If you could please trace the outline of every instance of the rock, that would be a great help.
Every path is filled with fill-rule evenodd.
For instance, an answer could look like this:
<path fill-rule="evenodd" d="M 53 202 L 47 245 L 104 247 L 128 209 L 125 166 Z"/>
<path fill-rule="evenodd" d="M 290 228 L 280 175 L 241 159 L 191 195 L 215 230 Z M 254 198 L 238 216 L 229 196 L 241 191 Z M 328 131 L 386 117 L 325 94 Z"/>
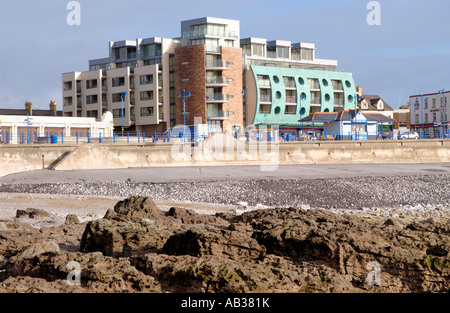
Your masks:
<path fill-rule="evenodd" d="M 164 216 L 164 212 L 162 210 L 158 209 L 156 205 L 152 199 L 147 197 L 132 197 L 119 202 L 115 205 L 114 210 L 118 215 L 123 215 L 128 217 L 132 217 L 140 219 L 157 217 L 160 216 Z"/>
<path fill-rule="evenodd" d="M 2 255 L 0 255 L 0 269 L 1 269 L 7 264 L 8 260 L 7 258 L 6 258 Z"/>
<path fill-rule="evenodd" d="M 13 257 L 12 259 L 13 263 L 19 259 L 26 259 L 33 258 L 40 255 L 45 254 L 55 254 L 60 253 L 60 248 L 57 242 L 53 240 L 50 240 L 46 241 L 42 241 L 35 244 L 30 247 L 21 253 L 17 256 Z"/>
<path fill-rule="evenodd" d="M 350 214 L 336 214 L 326 210 L 289 208 L 275 209 L 266 208 L 237 215 L 226 213 L 204 215 L 182 208 L 173 208 L 166 212 L 154 208 L 148 198 L 134 198 L 123 201 L 101 219 L 78 225 L 64 225 L 37 230 L 19 221 L 2 221 L 8 230 L 0 231 L 0 253 L 7 262 L 0 270 L 0 292 L 206 292 L 261 293 L 284 292 L 288 293 L 309 292 L 387 292 L 394 293 L 445 292 L 450 289 L 450 217 L 419 218 L 409 217 L 404 219 Z M 67 263 L 77 261 L 81 268 L 81 285 L 69 290 L 65 281 L 68 274 Z M 381 270 L 381 286 L 370 286 L 366 279 L 376 264 Z"/>
<path fill-rule="evenodd" d="M 16 218 L 21 218 L 40 219 L 44 219 L 51 218 L 51 215 L 47 212 L 43 210 L 33 208 L 29 208 L 25 210 L 17 210 L 16 214 Z"/>
<path fill-rule="evenodd" d="M 67 214 L 65 221 L 65 225 L 75 225 L 80 223 L 78 216 L 77 216 L 73 214 L 69 214 L 68 216 Z"/>

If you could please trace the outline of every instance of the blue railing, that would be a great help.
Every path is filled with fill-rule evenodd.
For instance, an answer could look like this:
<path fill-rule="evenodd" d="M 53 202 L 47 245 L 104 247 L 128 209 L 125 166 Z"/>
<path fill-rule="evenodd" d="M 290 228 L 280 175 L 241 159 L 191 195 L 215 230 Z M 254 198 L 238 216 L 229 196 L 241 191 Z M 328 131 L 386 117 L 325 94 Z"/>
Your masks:
<path fill-rule="evenodd" d="M 57 133 L 47 132 L 44 136 L 40 136 L 35 132 L 31 133 L 23 132 L 18 133 L 0 132 L 0 144 L 83 144 L 87 143 L 124 144 L 166 143 L 174 142 L 197 143 L 208 138 L 203 134 L 191 134 L 184 135 L 180 132 L 176 133 L 168 132 L 161 133 L 157 132 L 116 132 L 109 136 L 106 136 L 100 133 L 96 134 L 88 133 L 71 133 L 69 136 L 63 133 Z M 376 135 L 369 135 L 366 133 L 355 132 L 342 134 L 333 132 L 327 132 L 319 130 L 313 131 L 280 131 L 276 132 L 270 131 L 257 130 L 239 134 L 232 134 L 237 141 L 254 142 L 264 141 L 275 142 L 321 141 L 334 141 L 353 140 L 357 141 L 374 140 L 409 140 L 432 139 L 444 139 L 449 138 L 448 134 L 441 131 L 395 132 L 390 131 L 380 132 Z"/>

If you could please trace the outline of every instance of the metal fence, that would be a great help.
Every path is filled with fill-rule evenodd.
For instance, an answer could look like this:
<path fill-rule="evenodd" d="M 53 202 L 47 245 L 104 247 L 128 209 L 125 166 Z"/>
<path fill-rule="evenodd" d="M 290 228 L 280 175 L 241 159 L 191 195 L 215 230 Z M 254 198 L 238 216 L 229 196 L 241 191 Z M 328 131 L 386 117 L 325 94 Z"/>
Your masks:
<path fill-rule="evenodd" d="M 111 136 L 105 136 L 100 133 L 96 134 L 88 133 L 73 133 L 69 135 L 62 133 L 54 133 L 48 132 L 43 136 L 39 136 L 36 132 L 32 133 L 22 132 L 18 133 L 0 132 L 0 144 L 79 144 L 102 143 L 109 144 L 113 143 L 124 144 L 140 144 L 162 142 L 168 143 L 173 142 L 197 143 L 208 138 L 206 135 L 193 133 L 186 135 L 179 133 L 166 132 L 162 133 L 155 132 L 151 133 L 127 132 L 116 132 Z M 232 134 L 235 139 L 242 142 L 257 142 L 261 141 L 278 142 L 322 141 L 335 141 L 352 140 L 356 141 L 377 140 L 410 140 L 433 139 L 442 139 L 449 138 L 448 134 L 441 131 L 398 132 L 387 131 L 372 135 L 356 132 L 341 134 L 343 133 L 325 132 L 320 130 L 312 131 L 267 131 L 256 130 L 240 134 L 236 133 Z"/>

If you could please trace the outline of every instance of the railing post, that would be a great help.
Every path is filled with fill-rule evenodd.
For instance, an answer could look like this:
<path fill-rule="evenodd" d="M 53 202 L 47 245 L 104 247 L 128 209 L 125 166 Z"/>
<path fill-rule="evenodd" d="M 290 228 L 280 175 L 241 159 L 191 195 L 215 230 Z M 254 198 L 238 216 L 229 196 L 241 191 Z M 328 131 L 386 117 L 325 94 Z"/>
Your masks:
<path fill-rule="evenodd" d="M 99 143 L 102 143 L 102 136 L 100 132 L 99 135 Z"/>
<path fill-rule="evenodd" d="M 79 134 L 77 131 L 76 136 L 76 144 L 80 143 L 79 142 Z"/>
<path fill-rule="evenodd" d="M 143 143 L 145 143 L 145 132 L 142 133 L 143 139 Z"/>
<path fill-rule="evenodd" d="M 87 135 L 88 135 L 88 142 L 90 145 L 91 141 L 91 135 L 89 131 Z"/>
<path fill-rule="evenodd" d="M 138 139 L 138 143 L 140 143 L 140 134 L 141 133 L 137 132 Z"/>
<path fill-rule="evenodd" d="M 129 132 L 127 132 L 127 143 L 129 143 Z"/>
<path fill-rule="evenodd" d="M 113 143 L 116 143 L 116 134 L 117 133 L 113 132 Z"/>
<path fill-rule="evenodd" d="M 61 142 L 63 145 L 64 141 L 64 134 L 62 131 L 61 136 Z"/>

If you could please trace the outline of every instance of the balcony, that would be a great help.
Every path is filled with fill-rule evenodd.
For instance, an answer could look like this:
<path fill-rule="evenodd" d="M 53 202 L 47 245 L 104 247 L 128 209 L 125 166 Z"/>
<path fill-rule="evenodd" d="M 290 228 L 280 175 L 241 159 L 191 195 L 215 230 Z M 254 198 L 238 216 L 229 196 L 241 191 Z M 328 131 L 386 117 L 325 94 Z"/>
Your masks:
<path fill-rule="evenodd" d="M 228 102 L 230 98 L 230 95 L 226 94 L 208 94 L 210 95 L 206 95 L 206 102 L 209 103 L 219 103 Z"/>
<path fill-rule="evenodd" d="M 343 85 L 342 83 L 338 83 L 334 82 L 332 83 L 334 91 L 343 91 Z"/>
<path fill-rule="evenodd" d="M 206 78 L 206 85 L 207 87 L 220 86 L 228 86 L 229 82 L 233 81 L 232 80 L 228 78 L 218 76 L 216 77 L 212 77 Z"/>
<path fill-rule="evenodd" d="M 258 84 L 260 88 L 269 88 L 271 87 L 270 80 L 266 79 L 260 79 L 259 81 L 258 79 Z"/>
<path fill-rule="evenodd" d="M 288 89 L 296 89 L 296 85 L 295 81 L 288 80 L 287 82 L 285 79 L 285 88 Z"/>
<path fill-rule="evenodd" d="M 228 69 L 229 67 L 232 63 L 225 61 L 219 61 L 221 60 L 217 61 L 206 62 L 206 69 L 213 70 L 221 70 Z"/>
<path fill-rule="evenodd" d="M 272 101 L 271 96 L 269 95 L 260 95 L 260 103 L 271 103 Z"/>
<path fill-rule="evenodd" d="M 291 96 L 286 96 L 286 105 L 295 105 L 293 106 L 297 105 L 297 98 L 296 96 L 290 97 Z"/>
<path fill-rule="evenodd" d="M 210 120 L 225 120 L 229 119 L 230 113 L 231 112 L 219 110 L 208 110 L 207 113 L 207 119 Z"/>
<path fill-rule="evenodd" d="M 207 29 L 201 29 L 188 31 L 184 31 L 183 34 L 183 38 L 187 39 L 198 38 L 206 36 L 217 37 L 222 37 L 235 39 L 238 38 L 236 34 L 236 32 L 231 31 L 227 31 L 215 29 L 209 29 L 205 28 Z"/>

